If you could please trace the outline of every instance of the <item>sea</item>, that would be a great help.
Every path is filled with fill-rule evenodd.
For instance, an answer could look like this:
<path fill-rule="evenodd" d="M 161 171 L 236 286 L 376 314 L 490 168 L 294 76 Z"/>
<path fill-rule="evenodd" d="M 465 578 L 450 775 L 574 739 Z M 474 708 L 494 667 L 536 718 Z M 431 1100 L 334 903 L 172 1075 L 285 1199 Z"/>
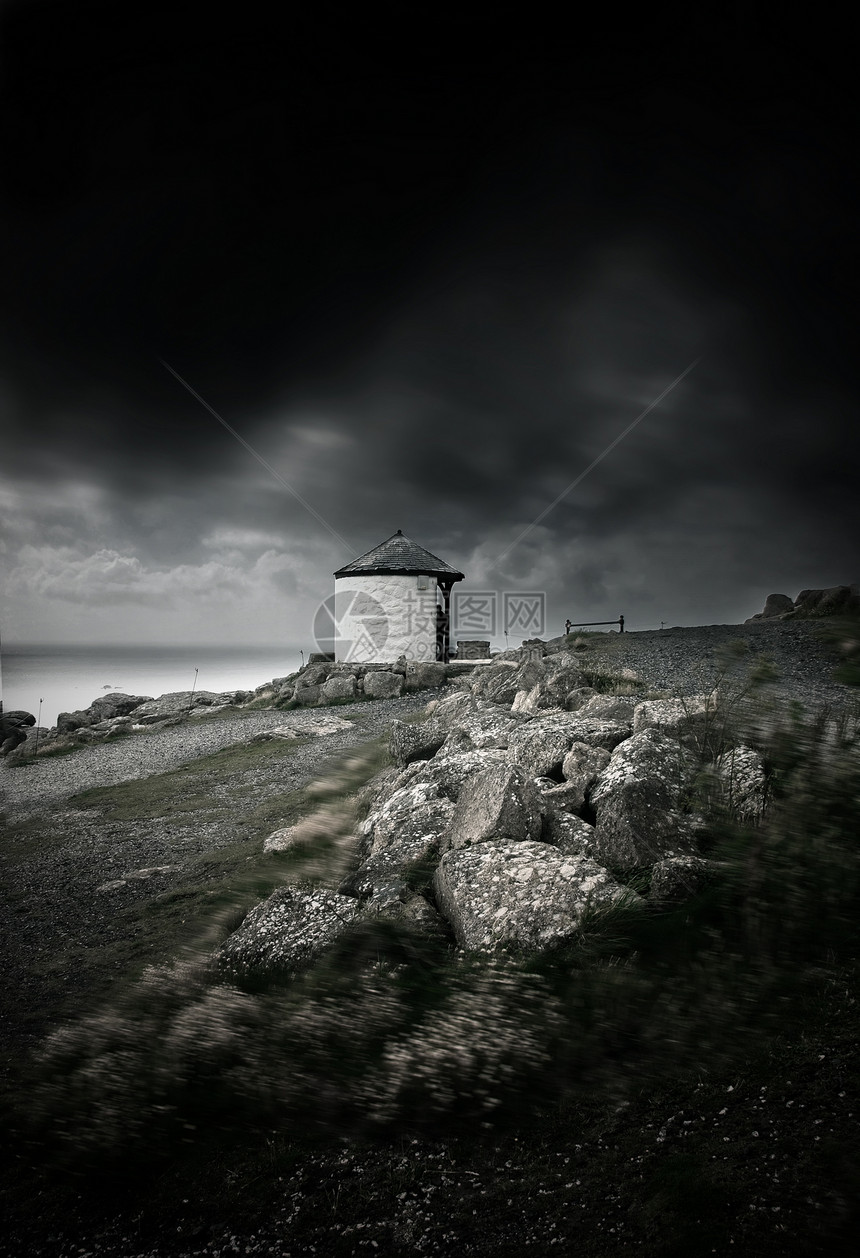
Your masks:
<path fill-rule="evenodd" d="M 155 697 L 171 692 L 197 690 L 217 692 L 236 689 L 251 690 L 268 681 L 295 672 L 303 663 L 300 649 L 289 645 L 259 646 L 190 646 L 186 645 L 132 646 L 51 645 L 38 647 L 2 643 L 2 699 L 4 711 L 25 710 L 36 716 L 42 728 L 54 725 L 60 712 L 85 709 L 97 698 L 113 691 Z"/>

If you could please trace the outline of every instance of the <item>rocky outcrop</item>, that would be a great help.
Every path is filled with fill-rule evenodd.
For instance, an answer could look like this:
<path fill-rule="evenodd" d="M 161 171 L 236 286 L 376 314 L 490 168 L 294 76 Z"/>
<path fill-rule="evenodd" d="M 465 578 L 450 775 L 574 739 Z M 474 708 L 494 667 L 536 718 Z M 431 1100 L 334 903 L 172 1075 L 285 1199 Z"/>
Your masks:
<path fill-rule="evenodd" d="M 703 726 L 714 719 L 717 700 L 714 695 L 672 700 L 593 692 L 568 650 L 539 655 L 535 644 L 526 652 L 513 652 L 429 703 L 423 724 L 393 722 L 389 739 L 393 764 L 361 793 L 367 816 L 357 830 L 352 870 L 336 889 L 356 906 L 352 924 L 381 913 L 444 941 L 448 930 L 460 948 L 469 951 L 544 949 L 573 938 L 594 915 L 647 906 L 633 887 L 649 886 L 647 901 L 655 912 L 694 894 L 714 875 L 714 866 L 698 848 L 698 791 L 707 790 L 735 815 L 755 825 L 767 803 L 764 767 L 756 750 L 743 745 L 728 749 L 711 765 L 702 762 Z M 280 913 L 276 925 L 265 915 L 266 930 L 304 935 L 304 917 Z M 290 831 L 271 838 L 270 848 L 290 849 Z M 258 923 L 249 916 L 242 928 L 247 939 Z"/>
<path fill-rule="evenodd" d="M 857 615 L 860 610 L 860 585 L 853 584 L 819 589 L 807 589 L 800 592 L 794 601 L 784 594 L 770 594 L 767 598 L 763 610 L 749 618 L 745 623 L 750 624 L 761 620 L 811 619 L 835 616 Z"/>
<path fill-rule="evenodd" d="M 4 714 L 0 709 L 0 756 L 8 756 L 18 747 L 27 741 L 26 729 L 36 726 L 36 718 L 31 713 L 20 710 L 14 710 Z"/>

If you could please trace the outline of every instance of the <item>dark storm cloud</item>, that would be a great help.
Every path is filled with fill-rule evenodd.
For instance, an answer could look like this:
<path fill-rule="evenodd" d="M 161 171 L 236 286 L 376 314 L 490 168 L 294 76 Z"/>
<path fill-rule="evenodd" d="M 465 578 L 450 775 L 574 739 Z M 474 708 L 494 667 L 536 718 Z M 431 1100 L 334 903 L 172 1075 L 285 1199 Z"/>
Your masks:
<path fill-rule="evenodd" d="M 714 617 L 755 596 L 756 582 L 856 580 L 852 504 L 858 450 L 855 358 L 844 315 L 850 297 L 846 253 L 854 228 L 845 154 L 854 150 L 839 66 L 788 28 L 766 33 L 754 18 L 651 32 L 582 33 L 572 47 L 523 26 L 496 45 L 481 25 L 426 16 L 420 46 L 387 15 L 402 48 L 375 40 L 371 27 L 296 21 L 290 30 L 145 25 L 118 11 L 37 4 L 7 6 L 3 88 L 5 181 L 0 205 L 5 283 L 2 355 L 9 546 L 25 547 L 38 589 L 64 589 L 62 567 L 131 599 L 180 588 L 233 588 L 244 571 L 263 587 L 307 597 L 349 556 L 284 485 L 286 481 L 359 553 L 400 527 L 483 582 L 540 580 L 562 600 L 571 581 L 592 601 L 615 602 L 625 588 L 655 610 L 682 584 L 690 611 L 697 583 L 708 582 Z M 702 361 L 503 561 L 499 556 L 695 358 Z M 277 471 L 276 480 L 158 362 L 163 357 Z"/>

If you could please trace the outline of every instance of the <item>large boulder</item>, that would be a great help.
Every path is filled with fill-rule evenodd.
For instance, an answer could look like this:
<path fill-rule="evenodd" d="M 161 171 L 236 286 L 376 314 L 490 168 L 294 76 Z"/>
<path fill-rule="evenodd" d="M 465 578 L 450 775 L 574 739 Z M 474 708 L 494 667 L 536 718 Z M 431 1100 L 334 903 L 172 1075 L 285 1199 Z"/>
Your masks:
<path fill-rule="evenodd" d="M 404 767 L 416 761 L 430 758 L 442 745 L 445 739 L 445 730 L 440 728 L 435 722 L 426 722 L 416 725 L 393 719 L 390 726 L 389 743 L 389 750 L 393 760 L 398 766 Z"/>
<path fill-rule="evenodd" d="M 304 891 L 289 887 L 279 889 L 249 913 L 238 930 L 231 934 L 216 952 L 216 960 L 226 969 L 238 974 L 294 973 L 308 967 L 354 922 L 360 911 L 358 900 L 327 890 Z"/>
<path fill-rule="evenodd" d="M 449 718 L 449 732 L 446 742 L 449 746 L 459 744 L 465 748 L 470 747 L 483 748 L 487 747 L 502 748 L 507 747 L 510 733 L 519 727 L 520 722 L 504 709 L 487 701 L 482 700 L 470 708 L 461 708 L 457 715 Z"/>
<path fill-rule="evenodd" d="M 406 867 L 414 862 L 429 860 L 437 854 L 455 807 L 451 800 L 439 794 L 435 784 L 419 783 L 396 789 L 382 805 L 370 814 L 360 827 L 360 865 L 341 884 L 339 891 L 352 896 L 401 899 L 408 893 L 404 880 Z"/>
<path fill-rule="evenodd" d="M 309 686 L 322 684 L 336 667 L 332 662 L 320 662 L 318 663 L 310 663 L 295 675 L 295 689 L 301 689 Z"/>
<path fill-rule="evenodd" d="M 776 593 L 772 593 L 767 598 L 763 610 L 760 614 L 761 619 L 769 619 L 781 616 L 788 612 L 793 612 L 794 608 L 794 602 L 790 597 L 784 594 Z"/>
<path fill-rule="evenodd" d="M 305 707 L 311 707 L 316 706 L 324 700 L 322 684 L 309 684 L 301 687 L 297 686 L 294 692 L 294 701 Z"/>
<path fill-rule="evenodd" d="M 563 854 L 592 856 L 594 848 L 594 827 L 580 817 L 568 812 L 551 810 L 544 817 L 541 839 Z"/>
<path fill-rule="evenodd" d="M 450 823 L 456 805 L 444 796 L 420 802 L 410 808 L 405 798 L 396 812 L 386 811 L 374 817 L 369 828 L 369 860 L 378 860 L 384 857 L 387 863 L 402 866 L 418 859 L 425 859 L 431 848 L 440 843 Z M 407 797 L 414 793 L 406 791 Z"/>
<path fill-rule="evenodd" d="M 27 741 L 25 730 L 36 725 L 36 719 L 34 715 L 22 710 L 15 710 L 5 713 L 0 712 L 0 755 L 7 756 L 14 752 L 16 748 Z"/>
<path fill-rule="evenodd" d="M 472 692 L 477 697 L 485 699 L 493 703 L 510 706 L 520 686 L 516 675 L 518 667 L 517 662 L 512 660 L 506 660 L 502 662 L 495 662 L 481 671 L 472 684 Z"/>
<path fill-rule="evenodd" d="M 629 727 L 630 733 L 632 730 L 635 707 L 635 702 L 628 697 L 596 693 L 587 698 L 577 709 L 578 716 L 610 720 Z"/>
<path fill-rule="evenodd" d="M 577 741 L 572 744 L 562 763 L 562 774 L 569 789 L 565 807 L 570 811 L 576 812 L 584 806 L 588 790 L 610 762 L 610 752 L 603 747 L 590 745 Z"/>
<path fill-rule="evenodd" d="M 438 793 L 456 802 L 465 783 L 475 774 L 492 766 L 505 763 L 506 752 L 495 748 L 460 750 L 443 747 L 432 759 L 411 765 L 401 773 L 397 781 L 397 786 L 411 783 L 432 786 Z"/>
<path fill-rule="evenodd" d="M 446 666 L 442 663 L 430 662 L 408 661 L 406 665 L 405 684 L 407 692 L 430 688 L 437 688 L 443 685 L 447 676 Z"/>
<path fill-rule="evenodd" d="M 403 689 L 404 679 L 402 675 L 392 671 L 383 670 L 379 671 L 369 671 L 364 678 L 364 691 L 366 696 L 373 699 L 386 699 L 399 697 Z"/>
<path fill-rule="evenodd" d="M 356 678 L 351 674 L 330 676 L 322 685 L 320 695 L 321 699 L 325 702 L 352 700 L 356 695 Z"/>
<path fill-rule="evenodd" d="M 503 838 L 521 841 L 541 838 L 541 801 L 537 788 L 518 765 L 498 764 L 470 777 L 461 791 L 443 843 L 444 848 L 459 848 L 486 840 Z"/>
<path fill-rule="evenodd" d="M 75 710 L 77 711 L 59 713 L 56 726 L 58 734 L 66 734 L 92 725 L 97 721 L 90 712 L 85 710 Z"/>
<path fill-rule="evenodd" d="M 585 685 L 585 680 L 580 669 L 566 662 L 564 667 L 548 678 L 544 685 L 540 707 L 557 707 L 570 709 L 571 696 L 581 692 Z"/>
<path fill-rule="evenodd" d="M 648 728 L 626 740 L 616 748 L 608 765 L 600 774 L 590 792 L 590 803 L 595 812 L 595 858 L 604 864 L 624 869 L 653 864 L 667 856 L 694 854 L 691 819 L 684 813 L 684 804 L 695 773 L 695 761 L 679 741 L 656 729 Z"/>
<path fill-rule="evenodd" d="M 630 723 L 552 710 L 521 725 L 508 736 L 508 758 L 524 767 L 533 776 L 560 776 L 562 764 L 567 753 L 576 741 L 611 751 L 630 734 Z"/>
<path fill-rule="evenodd" d="M 805 619 L 835 616 L 855 615 L 860 609 L 860 585 L 853 584 L 819 589 L 803 589 L 794 601 L 784 594 L 772 594 L 768 596 L 763 611 L 752 616 L 745 623 L 749 624 L 764 620 L 797 618 Z"/>
<path fill-rule="evenodd" d="M 149 696 L 134 696 L 118 692 L 113 692 L 95 699 L 88 709 L 94 719 L 93 723 L 126 716 L 145 703 L 154 702 Z M 195 696 L 195 700 L 199 702 L 199 696 Z"/>
<path fill-rule="evenodd" d="M 222 699 L 222 695 L 207 691 L 190 691 L 170 692 L 156 699 L 144 700 L 132 709 L 134 724 L 152 724 L 168 717 L 177 717 L 187 715 L 195 705 L 209 707 L 216 704 Z"/>
<path fill-rule="evenodd" d="M 795 615 L 799 618 L 815 618 L 827 616 L 838 616 L 856 614 L 860 609 L 860 585 L 845 585 L 822 589 L 809 589 L 801 591 L 794 602 Z"/>
<path fill-rule="evenodd" d="M 584 856 L 566 856 L 545 843 L 502 839 L 448 851 L 442 858 L 433 881 L 438 906 L 451 925 L 458 944 L 466 950 L 494 951 L 505 947 L 532 949 L 544 947 L 574 936 L 588 908 L 637 898 L 613 880 L 607 871 Z"/>
<path fill-rule="evenodd" d="M 643 701 L 636 705 L 633 716 L 633 732 L 637 734 L 648 727 L 678 734 L 687 734 L 704 730 L 709 721 L 713 721 L 715 713 L 715 697 L 700 694 L 685 697 Z"/>
<path fill-rule="evenodd" d="M 468 690 L 460 690 L 431 701 L 428 705 L 426 711 L 431 715 L 433 723 L 446 731 L 455 728 L 465 719 L 475 711 L 477 706 L 477 701 L 472 692 Z"/>
<path fill-rule="evenodd" d="M 426 781 L 410 782 L 400 787 L 395 780 L 393 788 L 378 806 L 371 812 L 359 827 L 360 841 L 360 857 L 365 858 L 373 852 L 388 847 L 398 834 L 408 823 L 416 812 L 422 812 L 428 804 L 440 798 L 440 792 L 435 783 Z"/>

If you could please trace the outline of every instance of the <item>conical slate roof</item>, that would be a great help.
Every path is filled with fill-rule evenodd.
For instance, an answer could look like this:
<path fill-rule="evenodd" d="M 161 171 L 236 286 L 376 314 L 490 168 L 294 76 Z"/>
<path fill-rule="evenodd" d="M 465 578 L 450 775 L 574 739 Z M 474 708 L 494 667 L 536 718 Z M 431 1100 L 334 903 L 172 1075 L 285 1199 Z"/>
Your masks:
<path fill-rule="evenodd" d="M 398 530 L 395 534 L 369 551 L 333 573 L 336 578 L 352 574 L 359 575 L 390 574 L 410 575 L 425 574 L 460 580 L 464 579 L 464 574 L 418 545 Z"/>

